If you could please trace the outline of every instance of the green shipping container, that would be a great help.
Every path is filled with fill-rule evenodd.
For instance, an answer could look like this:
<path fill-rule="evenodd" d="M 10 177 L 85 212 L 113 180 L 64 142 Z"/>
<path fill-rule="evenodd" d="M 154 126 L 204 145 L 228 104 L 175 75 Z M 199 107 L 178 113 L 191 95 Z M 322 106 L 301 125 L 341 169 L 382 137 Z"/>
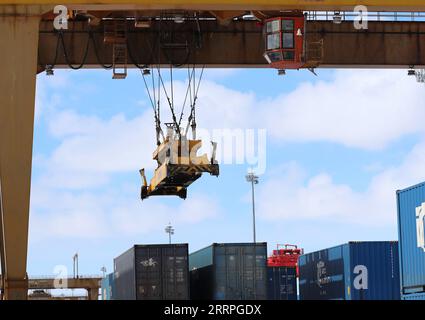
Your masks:
<path fill-rule="evenodd" d="M 191 275 L 191 300 L 262 300 L 267 299 L 267 243 L 239 243 L 219 244 L 215 243 L 210 246 L 193 253 L 189 257 L 189 266 Z"/>

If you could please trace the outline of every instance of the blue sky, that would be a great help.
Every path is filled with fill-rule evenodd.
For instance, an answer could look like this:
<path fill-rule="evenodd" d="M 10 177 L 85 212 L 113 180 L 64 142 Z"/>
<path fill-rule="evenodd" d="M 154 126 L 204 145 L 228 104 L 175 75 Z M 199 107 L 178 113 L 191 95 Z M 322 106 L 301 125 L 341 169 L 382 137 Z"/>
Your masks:
<path fill-rule="evenodd" d="M 278 242 L 296 244 L 310 251 L 354 240 L 396 240 L 397 236 L 395 191 L 425 180 L 425 146 L 423 121 L 425 114 L 425 87 L 406 75 L 407 71 L 335 70 L 320 70 L 317 78 L 307 71 L 291 72 L 279 78 L 274 70 L 206 70 L 199 97 L 198 127 L 212 129 L 263 129 L 267 130 L 266 169 L 257 187 L 257 240 L 268 242 L 270 252 Z M 77 250 L 80 256 L 80 273 L 98 275 L 103 264 L 111 273 L 114 258 L 134 244 L 167 242 L 164 226 L 170 221 L 175 228 L 174 242 L 189 243 L 191 252 L 215 242 L 246 242 L 252 239 L 250 188 L 244 177 L 249 168 L 248 164 L 221 165 L 220 178 L 204 176 L 190 187 L 187 201 L 176 198 L 151 198 L 143 202 L 139 198 L 141 180 L 137 170 L 146 166 L 150 178 L 154 164 L 151 158 L 154 147 L 154 121 L 140 72 L 132 70 L 126 80 L 112 80 L 110 71 L 100 70 L 66 71 L 56 69 L 54 77 L 38 75 L 28 268 L 30 275 L 52 274 L 56 265 L 66 265 L 72 273 L 72 256 Z M 177 94 L 184 90 L 181 82 Z"/>

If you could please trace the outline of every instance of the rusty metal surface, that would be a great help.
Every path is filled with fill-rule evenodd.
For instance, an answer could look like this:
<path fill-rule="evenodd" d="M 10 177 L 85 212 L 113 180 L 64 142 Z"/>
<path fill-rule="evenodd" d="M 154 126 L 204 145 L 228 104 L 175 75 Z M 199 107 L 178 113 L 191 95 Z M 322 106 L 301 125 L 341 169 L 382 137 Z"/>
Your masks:
<path fill-rule="evenodd" d="M 356 30 L 351 22 L 343 22 L 340 26 L 329 21 L 314 21 L 307 24 L 307 44 L 316 44 L 315 52 L 320 52 L 320 57 L 310 57 L 312 65 L 336 68 L 361 67 L 404 68 L 410 65 L 421 66 L 425 65 L 425 22 L 369 22 L 369 30 Z M 208 67 L 219 67 L 268 68 L 267 64 L 263 57 L 264 45 L 261 26 L 252 21 L 235 21 L 226 26 L 220 24 L 216 21 L 203 21 L 201 25 L 202 33 L 202 48 L 192 52 L 186 60 L 186 54 L 178 51 L 166 54 L 162 48 L 160 56 L 155 41 L 159 35 L 157 28 L 147 29 L 136 29 L 129 25 L 128 38 L 130 68 L 135 66 L 130 63 L 135 62 L 140 66 L 160 63 L 168 66 L 169 57 L 175 64 L 186 63 L 204 65 Z M 73 64 L 78 65 L 83 61 L 86 45 L 89 40 L 87 25 L 82 22 L 71 23 L 70 29 L 64 33 L 64 44 L 70 60 Z M 91 29 L 93 37 L 89 45 L 85 68 L 100 68 L 99 63 L 108 64 L 112 62 L 112 46 L 103 43 L 103 28 L 99 26 Z M 41 68 L 47 64 L 54 64 L 58 36 L 50 22 L 42 22 L 39 43 L 39 64 Z M 56 67 L 63 68 L 68 68 L 61 45 L 57 53 Z M 317 47 L 319 42 L 323 43 L 323 48 Z M 97 59 L 95 46 L 98 54 Z"/>
<path fill-rule="evenodd" d="M 200 65 L 207 64 L 211 66 L 234 66 L 238 65 L 247 67 L 265 64 L 262 59 L 263 52 L 262 45 L 262 28 L 255 23 L 236 22 L 224 27 L 215 21 L 204 21 L 201 26 L 202 30 L 202 48 L 196 51 L 192 50 L 188 60 L 184 51 L 162 49 L 159 56 L 157 40 L 159 36 L 159 29 L 157 25 L 150 29 L 136 29 L 129 24 L 128 36 L 129 62 L 134 60 L 138 64 L 168 64 L 169 59 L 176 64 L 187 62 Z M 64 33 L 65 47 L 71 62 L 78 64 L 82 62 L 88 39 L 87 24 L 76 22 L 71 25 L 69 30 Z M 91 40 L 87 56 L 86 67 L 100 67 L 98 62 L 109 65 L 112 61 L 112 46 L 103 43 L 103 28 L 101 26 L 92 28 L 93 40 Z M 48 64 L 54 64 L 58 33 L 53 32 L 52 22 L 43 22 L 41 25 L 39 53 L 39 62 L 41 66 Z M 60 45 L 56 65 L 60 67 L 68 67 Z M 186 33 L 188 37 L 192 37 L 193 31 L 189 29 Z M 96 56 L 95 48 L 97 48 L 99 60 Z"/>
<path fill-rule="evenodd" d="M 130 1 L 116 0 L 62 0 L 61 4 L 72 5 L 77 8 L 84 9 L 91 7 L 114 9 L 120 8 L 139 9 L 193 9 L 224 10 L 271 10 L 295 10 L 350 10 L 359 4 L 359 0 L 322 0 L 318 1 L 310 0 L 234 0 L 230 1 L 214 0 L 134 0 Z M 384 10 L 388 11 L 405 10 L 425 10 L 425 3 L 421 0 L 362 0 L 361 4 L 367 6 L 372 10 Z M 47 4 L 55 5 L 58 3 L 54 0 L 0 0 L 0 4 L 9 4 L 13 5 L 20 4 L 28 4 L 32 5 Z"/>
<path fill-rule="evenodd" d="M 38 32 L 39 18 L 35 17 L 7 17 L 0 20 L 0 66 L 2 73 L 0 80 L 0 160 L 2 208 L 2 250 L 3 272 L 5 276 L 4 291 L 4 297 L 11 299 L 26 299 L 26 273 L 30 194 L 34 114 Z"/>
<path fill-rule="evenodd" d="M 308 27 L 307 34 L 317 39 L 323 39 L 324 46 L 323 50 L 324 54 L 322 66 L 331 67 L 408 67 L 409 65 L 422 66 L 425 64 L 425 22 L 369 22 L 369 30 L 355 30 L 352 23 L 348 22 L 337 25 L 331 22 L 309 22 Z"/>
<path fill-rule="evenodd" d="M 83 278 L 67 278 L 63 279 L 66 283 L 66 289 L 93 289 L 100 288 L 102 278 L 98 277 L 99 278 Z M 33 278 L 28 279 L 28 290 L 41 289 L 55 289 L 55 282 L 58 282 L 58 279 L 53 278 L 39 278 L 41 279 Z M 0 282 L 0 289 L 2 289 L 1 281 Z M 1 275 L 0 278 L 1 279 Z"/>

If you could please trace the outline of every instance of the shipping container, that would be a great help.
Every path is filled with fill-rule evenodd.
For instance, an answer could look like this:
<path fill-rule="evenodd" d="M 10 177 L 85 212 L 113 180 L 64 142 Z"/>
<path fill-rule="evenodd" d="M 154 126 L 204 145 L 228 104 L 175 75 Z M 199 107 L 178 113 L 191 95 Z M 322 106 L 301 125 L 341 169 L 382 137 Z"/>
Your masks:
<path fill-rule="evenodd" d="M 136 245 L 115 259 L 114 260 L 114 271 L 115 293 L 114 300 L 185 300 L 189 299 L 188 247 L 188 244 L 173 244 L 171 245 Z"/>
<path fill-rule="evenodd" d="M 297 267 L 267 267 L 268 283 L 268 295 L 267 293 L 268 300 L 297 300 Z"/>
<path fill-rule="evenodd" d="M 397 192 L 399 245 L 400 261 L 401 285 L 402 295 L 408 295 L 415 294 L 424 297 L 425 291 L 425 237 L 424 233 L 425 205 L 425 183 L 423 183 Z"/>
<path fill-rule="evenodd" d="M 352 242 L 331 248 L 303 255 L 299 258 L 299 267 L 300 277 L 299 282 L 300 300 L 400 300 L 400 287 L 398 243 L 394 241 L 383 241 L 381 242 Z"/>
<path fill-rule="evenodd" d="M 410 294 L 403 294 L 402 296 L 402 300 L 425 300 L 425 291 L 424 293 Z"/>
<path fill-rule="evenodd" d="M 191 299 L 196 300 L 265 300 L 267 297 L 267 243 L 237 243 L 221 244 L 215 243 L 210 246 L 195 252 L 189 256 L 189 263 L 191 283 Z"/>
<path fill-rule="evenodd" d="M 102 300 L 113 300 L 114 298 L 114 290 L 115 292 L 114 283 L 114 273 L 110 273 L 103 278 L 101 282 L 101 294 Z"/>

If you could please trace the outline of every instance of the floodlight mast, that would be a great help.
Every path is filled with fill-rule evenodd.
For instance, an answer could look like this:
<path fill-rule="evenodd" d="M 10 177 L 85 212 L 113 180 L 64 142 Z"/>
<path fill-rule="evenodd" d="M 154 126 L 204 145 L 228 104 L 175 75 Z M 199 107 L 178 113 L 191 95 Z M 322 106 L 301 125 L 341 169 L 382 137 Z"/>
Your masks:
<path fill-rule="evenodd" d="M 252 205 L 253 225 L 253 242 L 256 243 L 256 226 L 255 207 L 255 199 L 254 184 L 258 184 L 259 182 L 259 177 L 254 174 L 253 172 L 249 172 L 246 176 L 246 180 L 251 183 L 252 195 Z"/>
<path fill-rule="evenodd" d="M 174 235 L 174 231 L 175 231 L 171 224 L 171 223 L 165 228 L 165 232 L 168 233 L 169 239 L 169 244 L 171 244 L 171 236 Z"/>

